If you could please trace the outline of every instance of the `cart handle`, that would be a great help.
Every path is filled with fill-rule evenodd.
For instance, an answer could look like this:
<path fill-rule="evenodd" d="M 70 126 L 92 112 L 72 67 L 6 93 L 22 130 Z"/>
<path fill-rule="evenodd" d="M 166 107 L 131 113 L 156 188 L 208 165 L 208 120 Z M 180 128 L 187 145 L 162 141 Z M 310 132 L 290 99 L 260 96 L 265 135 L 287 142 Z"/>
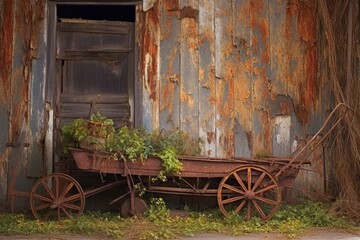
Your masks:
<path fill-rule="evenodd" d="M 291 160 L 287 164 L 283 166 L 275 176 L 275 177 L 279 177 L 286 169 L 290 167 L 290 165 L 300 158 L 301 154 L 310 147 L 310 146 L 321 133 L 325 128 L 328 124 L 337 110 L 343 107 L 345 108 L 344 114 L 341 115 L 336 121 L 333 125 L 316 144 L 312 149 L 311 151 L 306 154 L 302 160 L 297 163 L 298 167 L 302 165 L 303 163 L 307 158 L 321 143 L 325 141 L 325 140 L 346 115 L 349 109 L 350 110 L 354 113 L 355 111 L 354 109 L 344 103 L 340 103 L 336 105 L 336 106 L 331 112 L 325 121 L 322 126 L 312 138 L 303 146 L 301 150 L 295 151 L 295 152 L 294 156 L 291 156 Z"/>

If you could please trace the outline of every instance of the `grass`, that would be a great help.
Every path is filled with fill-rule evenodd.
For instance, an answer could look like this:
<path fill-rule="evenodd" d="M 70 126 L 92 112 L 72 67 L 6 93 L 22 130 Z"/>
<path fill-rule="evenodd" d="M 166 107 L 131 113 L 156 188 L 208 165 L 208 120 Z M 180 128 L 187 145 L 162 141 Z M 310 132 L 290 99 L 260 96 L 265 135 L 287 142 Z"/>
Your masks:
<path fill-rule="evenodd" d="M 273 218 L 267 222 L 263 222 L 258 219 L 253 219 L 245 222 L 244 218 L 238 215 L 232 215 L 229 217 L 223 217 L 219 211 L 215 210 L 203 212 L 188 212 L 187 217 L 171 217 L 170 212 L 166 207 L 162 199 L 152 199 L 149 209 L 144 217 L 122 218 L 117 213 L 109 213 L 89 212 L 75 219 L 70 220 L 42 222 L 35 220 L 30 216 L 19 214 L 15 215 L 11 214 L 0 214 L 0 235 L 37 234 L 62 234 L 104 235 L 112 237 L 115 239 L 172 239 L 184 236 L 191 236 L 201 233 L 222 233 L 230 235 L 239 235 L 247 233 L 259 233 L 270 232 L 287 234 L 288 238 L 293 238 L 304 232 L 307 229 L 316 227 L 337 228 L 343 229 L 347 231 L 356 231 L 360 230 L 350 221 L 344 217 L 336 217 L 328 214 L 329 205 L 321 203 L 309 202 L 298 205 L 286 205 L 282 206 Z"/>

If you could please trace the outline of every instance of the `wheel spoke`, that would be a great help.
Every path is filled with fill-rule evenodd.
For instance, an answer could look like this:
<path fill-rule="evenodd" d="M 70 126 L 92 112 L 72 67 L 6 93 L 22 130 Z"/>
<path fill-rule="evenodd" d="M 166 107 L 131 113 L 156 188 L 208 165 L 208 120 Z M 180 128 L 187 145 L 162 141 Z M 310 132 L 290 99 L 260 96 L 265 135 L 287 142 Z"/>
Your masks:
<path fill-rule="evenodd" d="M 241 194 L 244 194 L 244 192 L 237 188 L 227 184 L 223 184 L 223 187 L 233 191 L 234 192 Z"/>
<path fill-rule="evenodd" d="M 73 195 L 72 195 L 68 197 L 63 200 L 64 203 L 68 202 L 72 202 L 75 201 L 80 200 L 81 195 L 79 194 L 75 194 Z"/>
<path fill-rule="evenodd" d="M 262 193 L 263 193 L 272 189 L 276 188 L 278 186 L 274 184 L 272 185 L 271 185 L 260 190 L 254 193 L 257 194 L 255 195 Z"/>
<path fill-rule="evenodd" d="M 257 200 L 253 200 L 253 203 L 256 209 L 260 214 L 263 220 L 264 218 L 265 220 L 266 216 L 264 212 L 261 208 L 256 201 Z"/>
<path fill-rule="evenodd" d="M 55 188 L 55 193 L 56 197 L 59 197 L 59 191 L 60 193 L 59 186 L 59 178 L 57 175 L 55 178 L 54 176 Z"/>
<path fill-rule="evenodd" d="M 264 171 L 259 178 L 257 180 L 252 189 L 252 191 L 255 191 L 266 175 L 266 174 Z"/>
<path fill-rule="evenodd" d="M 239 213 L 245 204 L 246 202 L 246 200 L 244 199 L 235 210 L 236 215 L 238 213 Z"/>
<path fill-rule="evenodd" d="M 243 189 L 245 192 L 247 189 L 245 185 L 242 180 L 237 173 L 238 172 L 234 172 L 233 174 L 239 184 Z"/>
<path fill-rule="evenodd" d="M 62 206 L 61 205 L 61 210 L 64 212 L 68 219 L 72 219 L 72 217 L 70 213 Z"/>
<path fill-rule="evenodd" d="M 275 201 L 271 199 L 261 197 L 257 196 L 255 196 L 255 199 L 271 205 L 277 205 L 278 203 L 278 201 Z"/>
<path fill-rule="evenodd" d="M 50 216 L 50 215 L 53 210 L 49 208 L 49 210 L 44 217 L 44 220 L 47 221 Z"/>
<path fill-rule="evenodd" d="M 82 210 L 81 209 L 81 207 L 77 205 L 65 203 L 61 206 L 65 206 L 64 207 L 78 211 Z"/>
<path fill-rule="evenodd" d="M 235 202 L 239 200 L 244 199 L 244 196 L 237 196 L 235 197 L 229 198 L 222 201 L 223 204 L 227 204 Z"/>
<path fill-rule="evenodd" d="M 41 195 L 35 194 L 34 193 L 34 197 L 45 202 L 52 202 L 53 200 Z"/>
<path fill-rule="evenodd" d="M 59 206 L 56 210 L 57 210 L 57 218 L 60 222 L 61 218 L 61 214 Z"/>
<path fill-rule="evenodd" d="M 61 197 L 65 197 L 66 195 L 71 189 L 74 185 L 75 184 L 71 182 L 64 190 L 60 196 Z"/>
<path fill-rule="evenodd" d="M 47 204 L 38 205 L 40 206 L 35 207 L 36 212 L 37 211 L 48 208 L 52 205 L 49 203 L 45 203 Z"/>
<path fill-rule="evenodd" d="M 52 191 L 47 184 L 44 179 L 41 179 L 41 182 L 45 189 L 53 200 L 54 199 L 56 198 Z"/>
<path fill-rule="evenodd" d="M 250 190 L 251 188 L 251 179 L 252 181 L 251 176 L 251 168 L 249 168 L 251 167 L 247 168 L 247 176 L 248 188 L 246 189 Z"/>
<path fill-rule="evenodd" d="M 247 211 L 246 216 L 247 221 L 249 221 L 251 217 L 251 201 L 248 201 L 247 207 Z"/>

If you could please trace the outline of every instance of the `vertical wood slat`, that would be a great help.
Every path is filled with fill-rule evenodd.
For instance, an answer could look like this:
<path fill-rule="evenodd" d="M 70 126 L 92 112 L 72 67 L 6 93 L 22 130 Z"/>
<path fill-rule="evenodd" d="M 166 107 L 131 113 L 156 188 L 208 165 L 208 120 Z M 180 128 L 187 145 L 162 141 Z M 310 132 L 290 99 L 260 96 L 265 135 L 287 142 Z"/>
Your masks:
<path fill-rule="evenodd" d="M 234 80 L 234 135 L 235 157 L 250 157 L 252 153 L 252 136 L 251 105 L 252 102 L 251 97 L 251 82 L 250 80 L 251 76 L 250 61 L 251 61 L 249 49 L 250 45 L 250 0 L 233 0 L 233 18 L 234 32 L 233 36 L 234 52 L 237 64 L 237 71 Z"/>
<path fill-rule="evenodd" d="M 9 116 L 11 97 L 11 93 L 9 90 L 11 86 L 11 76 L 13 53 L 12 48 L 14 40 L 13 36 L 14 24 L 13 0 L 8 1 L 0 1 L 0 30 L 0 46 L 7 46 L 0 49 L 0 59 L 1 64 L 0 77 L 0 132 L 1 132 L 0 139 L 0 205 L 5 204 L 8 191 L 8 157 L 7 144 L 10 132 L 10 125 Z"/>
<path fill-rule="evenodd" d="M 181 26 L 180 29 L 181 33 L 180 42 L 180 57 L 181 55 L 180 68 L 181 81 L 180 90 L 180 123 L 181 129 L 190 133 L 196 138 L 198 137 L 199 127 L 199 119 L 198 117 L 199 107 L 198 103 L 199 99 L 199 86 L 198 82 L 199 76 L 198 71 L 199 67 L 198 36 L 198 0 L 181 0 L 180 5 L 181 12 L 180 21 Z"/>
<path fill-rule="evenodd" d="M 214 5 L 216 0 L 199 0 L 199 137 L 205 141 L 203 152 L 208 156 L 215 156 L 216 152 L 216 140 L 215 119 L 216 110 L 215 106 L 216 102 L 215 63 L 215 48 L 214 17 Z"/>
<path fill-rule="evenodd" d="M 287 61 L 289 66 L 289 77 L 286 86 L 287 93 L 291 96 L 294 102 L 297 103 L 301 102 L 301 94 L 304 90 L 304 86 L 302 85 L 303 79 L 304 70 L 302 62 L 303 57 L 301 43 L 297 30 L 299 9 L 297 4 L 294 2 L 289 2 L 287 8 L 286 12 L 287 16 L 286 23 L 286 35 L 288 39 L 288 43 L 287 47 L 288 51 L 292 51 L 290 55 L 289 53 Z"/>
<path fill-rule="evenodd" d="M 160 98 L 159 107 L 160 105 L 159 115 L 160 127 L 163 129 L 168 130 L 179 127 L 180 123 L 179 109 L 180 107 L 180 92 L 179 88 L 180 80 L 180 32 L 179 7 L 178 1 L 161 1 L 161 17 L 160 26 L 161 30 L 160 45 L 160 58 L 161 62 L 160 75 Z"/>
<path fill-rule="evenodd" d="M 289 41 L 287 35 L 287 27 L 286 23 L 287 17 L 287 9 L 288 1 L 283 0 L 275 2 L 269 1 L 269 22 L 270 26 L 269 33 L 270 59 L 271 74 L 272 94 L 272 108 L 271 112 L 272 118 L 272 126 L 273 130 L 272 137 L 272 155 L 276 157 L 285 157 L 291 154 L 291 125 L 295 130 L 296 123 L 293 121 L 297 120 L 292 116 L 293 111 L 292 105 L 288 97 L 287 86 L 289 84 L 290 70 L 289 59 L 290 51 L 288 47 Z"/>
<path fill-rule="evenodd" d="M 271 96 L 270 68 L 269 37 L 269 18 L 268 7 L 269 1 L 257 0 L 251 0 L 250 5 L 251 44 L 251 69 L 252 73 L 251 77 L 253 93 L 252 100 L 252 107 L 253 111 L 252 115 L 253 123 L 253 134 L 254 142 L 253 155 L 262 154 L 266 154 L 271 155 L 271 121 L 268 103 Z"/>
<path fill-rule="evenodd" d="M 159 1 L 155 1 L 152 8 L 147 11 L 144 15 L 144 31 L 142 44 L 142 48 L 143 53 L 142 57 L 143 83 L 143 93 L 142 97 L 143 109 L 143 119 L 142 121 L 145 127 L 149 129 L 155 129 L 159 128 L 159 78 L 160 65 L 159 61 L 160 41 L 160 5 Z"/>
<path fill-rule="evenodd" d="M 286 15 L 287 3 L 289 1 L 282 0 L 275 3 L 270 1 L 269 10 L 269 16 L 270 14 L 269 20 L 271 28 L 269 30 L 269 38 L 271 73 L 271 79 L 273 94 L 287 94 L 287 86 L 289 78 L 289 58 L 288 39 L 286 36 L 286 25 L 287 13 Z"/>
<path fill-rule="evenodd" d="M 216 81 L 216 122 L 217 156 L 233 156 L 234 152 L 233 137 L 233 121 L 234 79 L 233 80 L 234 65 L 232 39 L 233 26 L 231 21 L 232 3 L 230 0 L 222 1 L 215 1 L 215 72 L 217 80 Z"/>

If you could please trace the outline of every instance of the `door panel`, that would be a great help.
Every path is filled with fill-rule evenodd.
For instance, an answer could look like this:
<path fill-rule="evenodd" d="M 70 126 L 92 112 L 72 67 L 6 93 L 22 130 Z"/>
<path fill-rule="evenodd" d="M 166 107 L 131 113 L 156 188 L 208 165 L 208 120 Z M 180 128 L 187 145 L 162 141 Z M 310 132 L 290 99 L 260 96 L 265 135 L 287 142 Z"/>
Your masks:
<path fill-rule="evenodd" d="M 131 113 L 134 112 L 130 107 L 129 102 L 133 102 L 134 71 L 134 23 L 126 22 L 118 22 L 87 20 L 61 19 L 57 28 L 57 44 L 56 63 L 57 67 L 56 84 L 55 145 L 55 172 L 67 172 L 71 166 L 72 159 L 67 155 L 63 153 L 63 147 L 61 144 L 60 131 L 63 126 L 77 118 L 88 118 L 93 114 L 99 112 L 104 116 L 114 119 L 116 129 L 125 125 L 132 126 L 131 117 Z"/>

